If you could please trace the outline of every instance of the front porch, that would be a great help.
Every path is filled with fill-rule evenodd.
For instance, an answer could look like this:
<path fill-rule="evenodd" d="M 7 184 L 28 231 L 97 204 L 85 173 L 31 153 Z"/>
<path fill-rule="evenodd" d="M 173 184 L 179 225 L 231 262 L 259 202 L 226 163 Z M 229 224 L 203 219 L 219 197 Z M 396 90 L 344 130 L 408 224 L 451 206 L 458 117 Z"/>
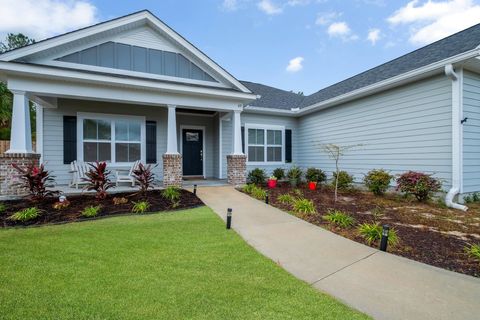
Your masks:
<path fill-rule="evenodd" d="M 127 171 L 136 160 L 152 165 L 160 187 L 173 186 L 192 187 L 195 183 L 199 186 L 221 185 L 228 184 L 237 185 L 245 183 L 246 175 L 246 159 L 242 151 L 241 125 L 240 116 L 243 107 L 237 106 L 233 110 L 225 109 L 170 105 L 134 105 L 120 102 L 77 99 L 55 98 L 55 105 L 44 105 L 36 104 L 37 116 L 37 154 L 33 152 L 30 132 L 28 104 L 33 93 L 14 91 L 14 105 L 10 148 L 0 160 L 8 166 L 18 158 L 23 166 L 32 163 L 44 163 L 47 170 L 51 171 L 56 178 L 58 189 L 66 194 L 76 194 L 83 191 L 70 186 L 72 179 L 71 161 L 83 162 L 106 161 L 113 181 L 117 170 Z M 20 190 L 12 190 L 15 171 L 11 171 L 1 179 L 1 195 L 12 195 L 19 194 Z M 131 191 L 127 186 L 121 186 L 112 192 Z M 233 124 L 224 129 L 221 124 L 225 121 Z"/>

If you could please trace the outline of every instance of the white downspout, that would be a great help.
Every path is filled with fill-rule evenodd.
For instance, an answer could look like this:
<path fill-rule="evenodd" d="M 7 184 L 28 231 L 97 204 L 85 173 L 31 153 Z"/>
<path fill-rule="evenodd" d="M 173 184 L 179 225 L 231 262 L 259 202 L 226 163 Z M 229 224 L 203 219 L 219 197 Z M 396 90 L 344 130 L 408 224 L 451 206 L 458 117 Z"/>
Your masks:
<path fill-rule="evenodd" d="M 447 206 L 456 209 L 467 211 L 469 207 L 453 202 L 454 196 L 462 191 L 462 172 L 463 174 L 462 161 L 463 143 L 461 121 L 462 117 L 463 95 L 463 69 L 459 70 L 458 75 L 454 70 L 452 64 L 445 65 L 445 75 L 452 80 L 452 186 L 445 198 L 445 202 Z"/>

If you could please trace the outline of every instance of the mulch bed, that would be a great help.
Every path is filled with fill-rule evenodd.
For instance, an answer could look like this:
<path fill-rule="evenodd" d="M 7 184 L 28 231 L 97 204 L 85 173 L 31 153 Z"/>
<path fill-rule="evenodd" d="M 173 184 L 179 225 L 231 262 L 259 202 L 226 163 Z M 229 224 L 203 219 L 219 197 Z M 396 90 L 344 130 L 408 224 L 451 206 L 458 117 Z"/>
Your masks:
<path fill-rule="evenodd" d="M 444 207 L 434 202 L 426 203 L 419 203 L 413 199 L 408 199 L 398 194 L 388 194 L 382 197 L 375 196 L 369 192 L 354 190 L 347 192 L 339 192 L 339 200 L 335 206 L 334 201 L 334 190 L 329 187 L 322 187 L 314 191 L 308 190 L 305 185 L 299 187 L 304 197 L 313 201 L 316 206 L 318 213 L 313 215 L 301 215 L 293 213 L 291 206 L 277 201 L 277 196 L 291 192 L 293 189 L 286 183 L 268 191 L 270 204 L 281 209 L 289 212 L 311 223 L 325 228 L 352 240 L 368 245 L 362 237 L 358 235 L 357 226 L 362 223 L 374 223 L 374 217 L 371 212 L 376 208 L 381 208 L 383 215 L 379 222 L 395 228 L 400 239 L 399 245 L 392 247 L 388 247 L 388 252 L 438 267 L 474 276 L 480 277 L 480 262 L 468 257 L 464 250 L 465 246 L 472 243 L 480 243 L 480 204 L 469 204 L 469 212 L 464 212 Z M 355 227 L 344 229 L 329 224 L 322 217 L 329 210 L 334 208 L 350 214 L 356 221 Z M 378 242 L 370 246 L 378 248 Z"/>
<path fill-rule="evenodd" d="M 101 200 L 97 200 L 94 194 L 88 194 L 69 196 L 70 206 L 64 209 L 58 210 L 52 208 L 52 205 L 59 199 L 55 197 L 48 198 L 40 202 L 34 202 L 27 199 L 3 201 L 7 208 L 5 212 L 0 213 L 0 227 L 29 226 L 70 222 L 89 220 L 93 218 L 85 218 L 80 214 L 84 207 L 102 205 L 101 213 L 94 218 L 113 216 L 132 213 L 133 202 L 147 200 L 150 205 L 148 211 L 153 212 L 166 211 L 193 208 L 204 205 L 202 201 L 197 196 L 190 192 L 182 189 L 179 204 L 174 207 L 171 202 L 162 197 L 161 190 L 150 190 L 145 196 L 135 192 L 130 192 L 109 194 L 106 199 Z M 9 216 L 18 211 L 30 207 L 36 207 L 43 211 L 42 215 L 35 219 L 25 222 L 16 222 L 8 219 Z M 123 197 L 128 198 L 128 203 L 124 204 L 114 205 L 113 200 L 114 197 L 118 198 Z"/>

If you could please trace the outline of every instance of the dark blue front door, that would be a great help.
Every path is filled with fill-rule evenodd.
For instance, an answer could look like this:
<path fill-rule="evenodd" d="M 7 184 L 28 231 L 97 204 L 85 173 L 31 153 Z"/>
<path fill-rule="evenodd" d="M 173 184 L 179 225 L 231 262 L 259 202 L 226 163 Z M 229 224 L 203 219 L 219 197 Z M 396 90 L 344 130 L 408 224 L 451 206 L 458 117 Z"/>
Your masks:
<path fill-rule="evenodd" d="M 182 132 L 183 158 L 183 176 L 203 176 L 203 131 L 196 129 L 183 129 Z"/>

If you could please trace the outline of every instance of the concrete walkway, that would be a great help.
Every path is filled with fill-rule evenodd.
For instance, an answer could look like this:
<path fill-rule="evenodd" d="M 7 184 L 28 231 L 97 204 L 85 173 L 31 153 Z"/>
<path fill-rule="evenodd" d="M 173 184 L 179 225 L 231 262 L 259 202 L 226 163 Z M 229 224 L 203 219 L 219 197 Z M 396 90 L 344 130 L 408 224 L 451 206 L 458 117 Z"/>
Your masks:
<path fill-rule="evenodd" d="M 329 293 L 349 305 L 378 319 L 480 319 L 480 279 L 448 271 L 382 252 L 339 236 L 251 198 L 227 186 L 228 187 L 203 187 L 198 190 L 199 197 L 220 216 L 224 219 L 228 207 L 233 208 L 233 220 L 232 227 L 251 245 L 266 256 L 278 263 L 289 272 L 320 290 Z"/>

